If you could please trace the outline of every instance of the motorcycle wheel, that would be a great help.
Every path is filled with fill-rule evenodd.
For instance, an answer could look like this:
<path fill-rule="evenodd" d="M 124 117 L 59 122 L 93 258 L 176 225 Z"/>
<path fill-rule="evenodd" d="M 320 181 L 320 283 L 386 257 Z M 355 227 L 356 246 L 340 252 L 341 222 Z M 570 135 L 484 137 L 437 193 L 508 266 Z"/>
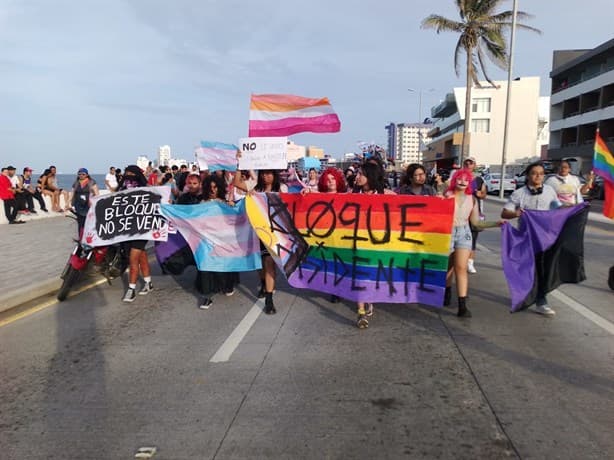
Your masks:
<path fill-rule="evenodd" d="M 76 270 L 71 266 L 69 266 L 66 272 L 63 280 L 62 285 L 59 290 L 57 296 L 58 301 L 64 301 L 67 297 L 70 291 L 70 290 L 77 280 L 79 278 L 80 272 Z"/>

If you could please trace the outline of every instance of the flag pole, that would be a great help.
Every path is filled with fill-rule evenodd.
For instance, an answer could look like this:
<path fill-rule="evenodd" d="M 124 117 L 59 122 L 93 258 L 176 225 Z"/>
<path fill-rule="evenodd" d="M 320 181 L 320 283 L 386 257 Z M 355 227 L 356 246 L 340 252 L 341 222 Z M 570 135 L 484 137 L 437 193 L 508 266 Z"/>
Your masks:
<path fill-rule="evenodd" d="M 508 62 L 508 77 L 506 101 L 506 107 L 504 127 L 501 172 L 501 176 L 499 196 L 500 198 L 504 198 L 504 184 L 506 167 L 508 142 L 509 135 L 508 134 L 509 129 L 510 107 L 512 80 L 513 58 L 514 46 L 517 12 L 517 0 L 514 0 L 513 5 L 513 12 L 510 42 L 510 50 Z"/>

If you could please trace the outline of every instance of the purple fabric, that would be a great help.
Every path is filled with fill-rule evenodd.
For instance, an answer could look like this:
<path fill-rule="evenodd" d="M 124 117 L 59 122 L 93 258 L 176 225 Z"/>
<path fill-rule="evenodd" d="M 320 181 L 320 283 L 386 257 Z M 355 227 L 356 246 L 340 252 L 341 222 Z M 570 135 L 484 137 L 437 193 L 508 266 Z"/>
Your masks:
<path fill-rule="evenodd" d="M 179 232 L 175 233 L 169 233 L 167 242 L 156 242 L 155 247 L 155 251 L 158 262 L 161 264 L 164 262 L 174 254 L 185 247 L 189 247 L 187 243 L 181 234 Z"/>
<path fill-rule="evenodd" d="M 513 312 L 519 309 L 532 289 L 535 277 L 535 255 L 548 249 L 555 243 L 568 218 L 584 209 L 588 204 L 582 203 L 575 206 L 549 211 L 524 210 L 517 229 L 508 223 L 504 224 L 502 228 L 502 250 L 501 254 L 503 270 L 507 281 L 511 297 L 511 311 Z"/>

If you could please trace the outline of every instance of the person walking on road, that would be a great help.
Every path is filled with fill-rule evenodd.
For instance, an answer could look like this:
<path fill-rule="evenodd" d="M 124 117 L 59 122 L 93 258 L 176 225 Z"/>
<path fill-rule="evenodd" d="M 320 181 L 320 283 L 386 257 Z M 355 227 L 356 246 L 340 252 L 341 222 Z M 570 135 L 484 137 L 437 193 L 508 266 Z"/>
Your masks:
<path fill-rule="evenodd" d="M 487 191 L 485 183 L 482 177 L 475 172 L 476 165 L 476 161 L 475 157 L 469 157 L 463 163 L 464 167 L 472 173 L 473 177 L 471 184 L 472 192 L 478 206 L 480 220 L 484 220 L 484 214 L 483 201 L 486 197 Z M 477 228 L 471 226 L 472 240 L 472 248 L 469 257 L 467 267 L 468 272 L 472 274 L 478 273 L 474 264 L 475 258 L 475 254 L 479 232 Z"/>
<path fill-rule="evenodd" d="M 354 183 L 355 187 L 355 193 L 359 193 L 367 195 L 380 194 L 387 194 L 396 195 L 396 193 L 390 190 L 385 188 L 386 184 L 385 173 L 381 162 L 375 159 L 369 159 L 356 171 L 356 178 Z M 368 318 L 374 314 L 374 307 L 373 303 L 367 302 L 357 302 L 357 327 L 363 329 L 368 328 L 369 324 Z"/>
<path fill-rule="evenodd" d="M 77 218 L 78 228 L 78 235 L 81 237 L 88 211 L 90 207 L 90 198 L 98 195 L 99 191 L 95 180 L 89 176 L 89 171 L 85 168 L 80 168 L 78 171 L 77 178 L 73 184 L 72 195 L 72 209 Z"/>
<path fill-rule="evenodd" d="M 128 288 L 123 298 L 123 302 L 133 302 L 136 297 L 136 289 L 139 273 L 143 276 L 144 284 L 143 288 L 139 291 L 139 295 L 145 295 L 153 290 L 153 286 L 147 253 L 145 249 L 148 240 L 133 240 L 125 242 L 126 247 L 129 252 L 129 283 Z M 134 188 L 147 186 L 147 180 L 139 167 L 135 165 L 130 165 L 125 168 L 123 180 L 119 185 L 119 190 L 126 190 Z"/>
<path fill-rule="evenodd" d="M 555 189 L 544 183 L 545 171 L 543 164 L 540 161 L 529 165 L 526 170 L 526 185 L 514 191 L 510 196 L 501 213 L 501 217 L 505 219 L 522 218 L 523 210 L 539 210 L 546 211 L 556 209 L 563 205 L 558 198 Z M 536 266 L 537 294 L 535 312 L 542 315 L 551 316 L 555 315 L 555 311 L 548 305 L 545 289 L 545 271 L 543 265 L 543 254 L 536 256 Z"/>
<path fill-rule="evenodd" d="M 454 215 L 449 262 L 446 280 L 446 287 L 444 297 L 444 306 L 450 305 L 451 297 L 451 282 L 455 277 L 458 297 L 458 317 L 471 317 L 471 311 L 467 308 L 468 280 L 467 266 L 472 244 L 472 235 L 470 224 L 479 229 L 489 228 L 502 225 L 503 221 L 493 222 L 481 221 L 477 202 L 472 193 L 471 183 L 473 178 L 472 172 L 468 169 L 460 169 L 454 175 L 450 181 L 446 196 L 455 200 Z"/>
<path fill-rule="evenodd" d="M 568 160 L 563 160 L 560 164 L 557 174 L 549 177 L 544 184 L 551 186 L 556 192 L 559 200 L 563 206 L 572 206 L 583 202 L 583 195 L 587 195 L 592 187 L 595 175 L 592 171 L 589 173 L 587 181 L 584 185 L 581 184 L 579 178 L 571 173 L 571 166 Z"/>

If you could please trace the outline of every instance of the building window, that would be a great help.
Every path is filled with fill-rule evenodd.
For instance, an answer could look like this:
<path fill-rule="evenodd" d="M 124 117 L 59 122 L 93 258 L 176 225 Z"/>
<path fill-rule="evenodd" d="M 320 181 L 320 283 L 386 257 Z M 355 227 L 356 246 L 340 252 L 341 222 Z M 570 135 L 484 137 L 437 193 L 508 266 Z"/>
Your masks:
<path fill-rule="evenodd" d="M 488 119 L 472 119 L 471 122 L 471 131 L 475 133 L 489 133 L 490 131 L 490 120 Z"/>
<path fill-rule="evenodd" d="M 489 113 L 491 110 L 491 99 L 489 98 L 475 98 L 477 99 L 473 99 L 472 106 L 472 112 L 475 113 Z"/>

